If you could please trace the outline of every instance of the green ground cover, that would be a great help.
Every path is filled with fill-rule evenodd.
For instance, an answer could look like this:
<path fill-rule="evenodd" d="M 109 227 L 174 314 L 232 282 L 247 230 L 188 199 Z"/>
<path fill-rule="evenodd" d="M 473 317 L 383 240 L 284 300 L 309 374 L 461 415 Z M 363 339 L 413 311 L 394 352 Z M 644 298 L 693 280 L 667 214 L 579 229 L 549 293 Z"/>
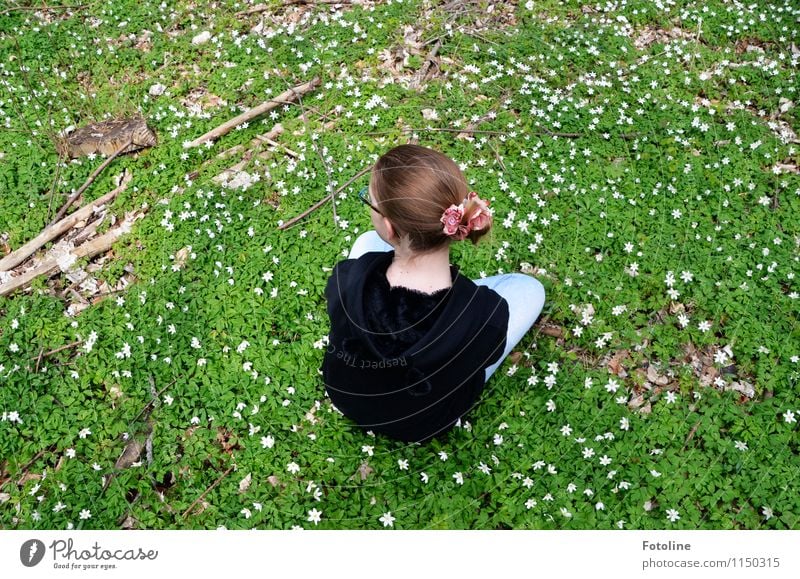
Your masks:
<path fill-rule="evenodd" d="M 0 15 L 0 244 L 14 250 L 35 236 L 99 164 L 101 158 L 58 159 L 53 138 L 68 127 L 141 113 L 160 138 L 157 147 L 117 158 L 84 193 L 84 203 L 109 191 L 124 167 L 134 178 L 109 209 L 120 218 L 132 210 L 144 213 L 94 276 L 113 287 L 132 272 L 135 282 L 76 314 L 60 291 L 71 283 L 61 274 L 0 300 L 0 527 L 8 529 L 230 529 L 271 528 L 790 529 L 799 527 L 798 283 L 800 191 L 797 109 L 800 9 L 792 2 L 555 2 L 464 2 L 459 9 L 421 0 L 288 6 L 239 16 L 255 2 L 65 1 L 78 8 L 37 10 L 28 2 L 8 2 Z M 335 196 L 335 217 L 330 202 L 285 231 L 277 228 L 411 137 L 452 157 L 495 211 L 493 232 L 476 247 L 457 244 L 450 257 L 470 277 L 532 269 L 548 290 L 542 318 L 491 380 L 481 402 L 446 439 L 410 446 L 364 433 L 330 407 L 319 372 L 328 326 L 323 289 L 333 266 L 371 222 L 356 193 L 367 181 L 366 174 Z M 238 114 L 318 75 L 322 86 L 203 147 L 183 145 Z M 249 142 L 279 122 L 285 131 L 275 139 L 290 150 L 220 159 L 218 153 Z M 437 35 L 439 60 L 419 92 L 406 85 L 420 69 Z M 116 461 L 133 440 L 142 445 L 137 461 L 117 470 Z M 245 158 L 240 174 L 222 184 L 212 178 Z M 454 131 L 471 123 L 480 131 L 459 140 Z M 80 344 L 40 359 L 39 355 L 79 340 Z"/>

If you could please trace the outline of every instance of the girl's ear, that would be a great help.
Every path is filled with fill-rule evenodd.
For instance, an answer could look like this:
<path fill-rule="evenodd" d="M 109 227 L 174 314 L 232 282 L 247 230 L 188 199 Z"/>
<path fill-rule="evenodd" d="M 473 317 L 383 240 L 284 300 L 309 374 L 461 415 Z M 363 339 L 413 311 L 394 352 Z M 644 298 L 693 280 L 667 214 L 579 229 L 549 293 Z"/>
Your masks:
<path fill-rule="evenodd" d="M 397 236 L 397 232 L 389 219 L 385 217 L 380 217 L 382 219 L 389 239 L 393 239 Z"/>

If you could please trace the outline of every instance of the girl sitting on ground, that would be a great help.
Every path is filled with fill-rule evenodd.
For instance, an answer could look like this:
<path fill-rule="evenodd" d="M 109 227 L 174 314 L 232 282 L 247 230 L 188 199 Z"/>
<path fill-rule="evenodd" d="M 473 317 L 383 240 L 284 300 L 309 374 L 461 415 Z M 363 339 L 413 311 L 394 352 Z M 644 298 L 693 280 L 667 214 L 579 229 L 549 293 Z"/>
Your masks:
<path fill-rule="evenodd" d="M 348 258 L 336 264 L 324 290 L 331 327 L 321 370 L 327 393 L 336 408 L 363 428 L 408 442 L 423 442 L 452 428 L 477 402 L 488 379 L 537 320 L 545 302 L 544 286 L 535 278 L 518 272 L 472 280 L 460 274 L 458 266 L 450 264 L 450 244 L 466 239 L 475 244 L 491 229 L 492 217 L 488 202 L 469 189 L 466 179 L 454 161 L 435 150 L 416 145 L 401 145 L 386 152 L 373 167 L 369 184 L 358 196 L 370 206 L 373 229 L 357 237 Z"/>

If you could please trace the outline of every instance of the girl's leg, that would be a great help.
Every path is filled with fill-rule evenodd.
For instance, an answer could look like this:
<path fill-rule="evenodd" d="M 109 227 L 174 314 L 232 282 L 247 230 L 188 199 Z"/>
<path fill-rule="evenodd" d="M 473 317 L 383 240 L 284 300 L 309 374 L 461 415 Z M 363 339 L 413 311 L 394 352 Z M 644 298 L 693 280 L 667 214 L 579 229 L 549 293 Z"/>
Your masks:
<path fill-rule="evenodd" d="M 486 369 L 486 381 L 492 375 L 511 351 L 524 336 L 539 317 L 545 302 L 545 292 L 544 287 L 540 281 L 533 277 L 522 273 L 512 273 L 473 280 L 476 285 L 484 285 L 494 290 L 509 303 L 509 323 L 505 350 L 499 361 Z"/>
<path fill-rule="evenodd" d="M 394 247 L 382 240 L 375 230 L 370 230 L 360 235 L 356 240 L 350 252 L 348 259 L 356 259 L 367 252 L 382 251 L 388 251 L 393 250 Z"/>

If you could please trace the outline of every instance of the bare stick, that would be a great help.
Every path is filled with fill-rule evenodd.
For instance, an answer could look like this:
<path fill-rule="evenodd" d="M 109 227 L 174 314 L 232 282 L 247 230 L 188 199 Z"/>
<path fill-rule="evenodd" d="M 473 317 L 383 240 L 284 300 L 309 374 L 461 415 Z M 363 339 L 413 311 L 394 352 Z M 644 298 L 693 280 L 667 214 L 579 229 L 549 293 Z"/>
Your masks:
<path fill-rule="evenodd" d="M 66 6 L 17 6 L 0 11 L 0 15 L 6 14 L 15 11 L 28 10 L 43 11 L 50 10 L 48 11 L 65 10 L 76 10 L 85 8 L 90 5 L 84 4 L 86 5 Z"/>
<path fill-rule="evenodd" d="M 302 213 L 279 226 L 278 229 L 282 230 L 287 229 L 306 216 L 323 205 L 327 201 L 347 187 L 351 183 L 372 169 L 372 166 L 368 166 L 360 171 L 336 191 L 327 195 L 322 199 L 311 207 Z"/>
<path fill-rule="evenodd" d="M 185 518 L 198 502 L 199 502 L 212 490 L 234 469 L 236 465 L 232 464 L 221 476 L 197 498 L 182 515 L 182 518 Z"/>
<path fill-rule="evenodd" d="M 255 146 L 268 139 L 276 139 L 284 130 L 282 124 L 278 123 L 268 132 L 262 135 L 258 135 L 250 141 L 250 147 Z M 215 158 L 226 158 L 234 154 L 242 151 L 245 147 L 245 145 L 237 145 L 218 154 Z M 205 166 L 213 162 L 213 159 L 209 159 L 200 166 Z"/>
<path fill-rule="evenodd" d="M 34 373 L 38 373 L 39 369 L 39 366 L 42 358 L 43 348 L 41 348 L 38 356 L 36 364 Z"/>
<path fill-rule="evenodd" d="M 137 415 L 129 424 L 134 424 L 141 416 L 147 412 L 146 418 L 149 418 L 149 415 L 153 408 L 155 404 L 159 400 L 161 395 L 173 384 L 177 381 L 177 377 L 170 382 L 170 383 L 165 386 L 147 402 L 143 409 Z"/>
<path fill-rule="evenodd" d="M 4 284 L 0 284 L 0 296 L 4 296 L 16 290 L 27 286 L 32 281 L 41 276 L 51 277 L 60 267 L 58 259 L 52 257 L 37 267 L 17 277 L 13 278 Z M 129 230 L 130 223 L 124 224 L 108 232 L 103 235 L 81 245 L 70 252 L 78 259 L 85 257 L 91 257 L 109 249 L 118 238 Z"/>
<path fill-rule="evenodd" d="M 102 171 L 119 155 L 133 142 L 133 136 L 127 142 L 119 148 L 109 157 L 94 171 L 83 185 L 74 193 L 69 197 L 64 205 L 56 215 L 52 224 L 58 222 L 66 213 L 68 209 L 72 204 L 91 184 Z"/>
<path fill-rule="evenodd" d="M 321 84 L 321 80 L 318 76 L 311 81 L 287 90 L 274 99 L 269 100 L 254 108 L 249 110 L 226 122 L 222 125 L 210 131 L 186 145 L 187 148 L 198 146 L 209 140 L 213 140 L 225 135 L 237 126 L 249 121 L 299 96 L 314 89 Z"/>
<path fill-rule="evenodd" d="M 94 209 L 110 201 L 126 188 L 132 177 L 128 171 L 118 187 L 110 192 L 94 201 L 89 203 L 77 211 L 57 222 L 47 226 L 37 237 L 6 256 L 0 262 L 0 271 L 8 271 L 22 262 L 42 246 L 71 228 L 78 222 L 91 215 Z"/>
<path fill-rule="evenodd" d="M 437 131 L 464 133 L 503 135 L 510 136 L 510 131 L 479 130 L 466 127 L 461 129 L 428 127 L 407 127 L 403 128 L 391 130 L 360 133 L 354 136 L 378 135 L 393 134 L 398 131 L 403 132 L 414 132 Z M 559 133 L 546 130 L 530 132 L 532 134 L 543 135 L 567 138 L 579 138 L 586 135 L 582 133 Z M 632 134 L 620 134 L 619 137 L 626 140 L 630 140 L 642 135 L 639 133 L 634 133 Z"/>
<path fill-rule="evenodd" d="M 82 340 L 79 340 L 55 349 L 45 353 L 38 356 L 39 359 L 46 357 L 64 350 L 73 347 L 82 343 Z M 38 358 L 35 356 L 30 358 L 31 360 Z"/>
<path fill-rule="evenodd" d="M 282 6 L 278 6 L 277 8 L 300 4 L 335 4 L 350 5 L 350 0 L 287 0 Z M 237 17 L 250 15 L 268 11 L 277 7 L 260 4 L 247 10 L 236 13 Z"/>
<path fill-rule="evenodd" d="M 427 76 L 429 68 L 435 56 L 441 47 L 442 43 L 441 39 L 437 39 L 435 44 L 429 53 L 421 69 L 418 77 L 415 83 L 415 88 L 421 88 Z"/>

